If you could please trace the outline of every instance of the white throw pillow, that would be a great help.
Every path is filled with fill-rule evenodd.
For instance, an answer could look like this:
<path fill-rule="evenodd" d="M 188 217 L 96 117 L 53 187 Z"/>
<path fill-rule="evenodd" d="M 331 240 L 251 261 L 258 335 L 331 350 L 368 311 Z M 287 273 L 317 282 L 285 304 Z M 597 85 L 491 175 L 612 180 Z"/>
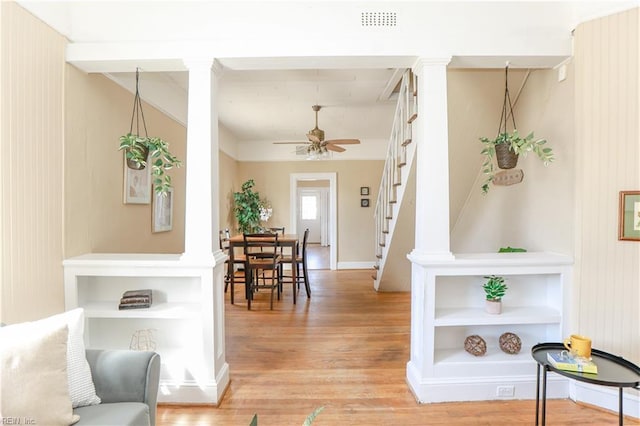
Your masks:
<path fill-rule="evenodd" d="M 79 416 L 74 415 L 69 395 L 67 373 L 67 352 L 68 328 L 66 324 L 58 325 L 50 324 L 34 326 L 33 323 L 24 323 L 0 328 L 0 418 L 20 424 L 32 424 L 56 426 L 73 424 L 79 420 Z"/>
<path fill-rule="evenodd" d="M 67 371 L 70 397 L 74 408 L 84 406 L 100 404 L 101 400 L 96 393 L 89 365 L 86 359 L 84 340 L 84 311 L 81 307 L 34 322 L 35 325 L 49 323 L 57 325 L 66 324 L 69 330 L 67 352 Z"/>

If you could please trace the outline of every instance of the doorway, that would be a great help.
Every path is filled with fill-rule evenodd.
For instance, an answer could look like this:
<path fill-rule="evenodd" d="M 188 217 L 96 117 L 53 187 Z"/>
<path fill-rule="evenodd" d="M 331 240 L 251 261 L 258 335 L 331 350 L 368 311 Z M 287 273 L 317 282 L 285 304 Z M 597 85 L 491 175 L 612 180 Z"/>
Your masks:
<path fill-rule="evenodd" d="M 301 234 L 304 229 L 310 225 L 316 227 L 318 232 L 312 237 L 310 228 L 310 241 L 316 241 L 329 248 L 329 268 L 333 270 L 337 269 L 337 207 L 336 184 L 336 173 L 291 173 L 290 178 L 290 201 L 291 211 L 290 215 L 293 233 Z M 303 195 L 310 206 L 315 206 L 316 219 L 297 220 L 302 212 Z M 305 215 L 306 218 L 313 215 Z M 315 182 L 326 182 L 321 184 Z"/>

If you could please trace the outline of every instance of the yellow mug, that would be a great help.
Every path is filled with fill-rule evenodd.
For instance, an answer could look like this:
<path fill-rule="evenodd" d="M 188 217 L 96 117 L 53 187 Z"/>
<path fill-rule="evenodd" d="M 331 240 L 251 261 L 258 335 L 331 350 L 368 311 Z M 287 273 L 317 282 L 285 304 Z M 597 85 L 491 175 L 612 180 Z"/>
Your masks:
<path fill-rule="evenodd" d="M 573 333 L 570 337 L 565 339 L 563 343 L 565 347 L 574 357 L 591 358 L 591 339 L 585 336 L 574 334 Z"/>

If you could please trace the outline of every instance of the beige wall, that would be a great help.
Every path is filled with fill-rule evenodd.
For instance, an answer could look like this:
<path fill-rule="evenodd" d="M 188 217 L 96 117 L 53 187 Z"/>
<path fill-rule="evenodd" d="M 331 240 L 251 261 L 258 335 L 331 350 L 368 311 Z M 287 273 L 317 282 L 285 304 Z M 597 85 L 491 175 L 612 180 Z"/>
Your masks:
<path fill-rule="evenodd" d="M 65 169 L 66 195 L 65 220 L 68 225 L 65 242 L 65 256 L 69 257 L 87 252 L 180 253 L 184 252 L 184 233 L 185 167 L 170 171 L 174 187 L 173 230 L 168 232 L 153 233 L 151 227 L 152 205 L 123 204 L 123 153 L 118 150 L 119 136 L 129 132 L 134 95 L 101 75 L 84 73 L 67 64 L 66 93 L 66 148 Z M 143 102 L 144 115 L 149 135 L 161 137 L 169 142 L 171 151 L 185 162 L 186 129 L 151 106 Z M 141 73 L 141 96 L 144 101 L 144 73 Z"/>
<path fill-rule="evenodd" d="M 63 310 L 62 260 L 63 256 L 63 165 L 64 145 L 63 131 L 64 113 L 64 51 L 67 40 L 12 2 L 0 2 L 0 38 L 1 42 L 0 77 L 0 236 L 1 245 L 0 282 L 1 286 L 0 321 L 7 323 L 36 319 Z"/>
<path fill-rule="evenodd" d="M 484 178 L 481 172 L 480 144 L 477 140 L 478 134 L 469 134 L 468 139 L 477 155 L 476 176 L 462 210 L 452 230 L 451 247 L 454 252 L 496 252 L 501 246 L 523 247 L 530 251 L 556 251 L 573 255 L 573 228 L 567 225 L 573 222 L 573 117 L 574 81 L 572 67 L 569 66 L 567 79 L 558 83 L 556 70 L 532 70 L 526 80 L 514 109 L 516 123 L 521 133 L 535 132 L 536 137 L 544 137 L 555 152 L 556 160 L 547 168 L 533 155 L 519 159 L 518 166 L 524 173 L 523 183 L 505 187 L 491 186 L 488 195 L 482 195 L 480 187 Z M 499 99 L 491 99 L 494 104 L 486 106 L 494 112 L 497 103 L 498 111 L 491 121 L 493 128 L 491 136 L 496 135 L 504 90 L 503 86 L 496 89 L 501 93 Z M 519 87 L 510 85 L 510 91 L 514 97 Z M 501 75 L 504 79 L 503 69 Z"/>
<path fill-rule="evenodd" d="M 275 226 L 284 226 L 291 229 L 292 224 L 290 214 L 290 173 L 320 173 L 335 172 L 337 176 L 337 206 L 338 262 L 365 262 L 375 260 L 374 241 L 375 231 L 374 212 L 375 196 L 370 196 L 372 206 L 368 208 L 360 208 L 360 186 L 369 186 L 373 194 L 377 194 L 380 183 L 382 170 L 384 165 L 384 161 L 301 161 L 297 162 L 238 162 L 238 186 L 233 189 L 238 192 L 240 184 L 248 179 L 253 178 L 256 184 L 256 190 L 270 201 L 274 213 L 267 224 Z"/>
<path fill-rule="evenodd" d="M 219 167 L 220 197 L 219 201 L 220 215 L 220 221 L 219 226 L 220 230 L 229 229 L 233 235 L 237 226 L 235 222 L 234 211 L 233 192 L 239 190 L 241 183 L 237 177 L 237 161 L 222 151 L 219 151 Z"/>
<path fill-rule="evenodd" d="M 576 205 L 575 226 L 576 232 L 575 299 L 575 330 L 592 337 L 596 347 L 619 354 L 636 363 L 640 363 L 640 242 L 617 241 L 618 217 L 618 195 L 620 190 L 640 190 L 640 28 L 639 21 L 640 9 L 636 9 L 586 23 L 577 27 L 575 35 L 576 99 Z"/>
<path fill-rule="evenodd" d="M 488 69 L 449 69 L 447 73 L 447 90 L 449 154 L 450 160 L 449 168 L 450 188 L 450 227 L 454 227 L 470 195 L 478 192 L 479 185 L 476 181 L 483 159 L 479 154 L 482 148 L 479 138 L 481 136 L 493 137 L 497 135 L 504 95 L 504 70 Z M 525 71 L 512 68 L 509 72 L 509 85 L 513 102 L 522 84 Z"/>

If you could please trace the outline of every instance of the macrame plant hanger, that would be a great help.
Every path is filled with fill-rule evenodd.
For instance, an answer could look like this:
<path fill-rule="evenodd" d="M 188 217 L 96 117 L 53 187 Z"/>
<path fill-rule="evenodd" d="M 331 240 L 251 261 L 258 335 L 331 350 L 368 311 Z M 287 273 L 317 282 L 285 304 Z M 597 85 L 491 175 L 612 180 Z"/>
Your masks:
<path fill-rule="evenodd" d="M 136 68 L 136 81 L 134 101 L 129 133 L 136 136 L 140 136 L 140 120 L 144 131 L 144 139 L 148 138 L 147 128 L 142 107 L 142 103 L 139 91 L 139 68 Z M 145 165 L 138 163 L 127 158 L 127 164 L 129 168 L 136 169 L 144 169 Z M 148 147 L 143 147 L 146 151 L 144 158 L 146 158 L 148 154 Z M 135 121 L 135 134 L 133 131 Z"/>
<path fill-rule="evenodd" d="M 507 125 L 510 117 L 513 125 L 513 130 L 517 129 L 508 87 L 508 72 L 509 64 L 507 61 L 505 68 L 505 90 L 501 117 L 498 130 L 498 139 L 504 138 L 506 140 L 508 137 Z M 509 143 L 500 143 L 495 145 L 496 153 L 496 158 L 500 169 L 510 169 L 515 167 L 519 156 L 509 148 Z"/>
<path fill-rule="evenodd" d="M 136 131 L 135 135 L 140 135 L 140 120 L 142 121 L 144 132 L 144 136 L 148 137 L 146 125 L 143 112 L 141 98 L 139 92 L 139 68 L 136 68 L 136 84 L 132 116 L 129 133 L 133 134 L 133 128 L 134 120 L 136 123 Z"/>

